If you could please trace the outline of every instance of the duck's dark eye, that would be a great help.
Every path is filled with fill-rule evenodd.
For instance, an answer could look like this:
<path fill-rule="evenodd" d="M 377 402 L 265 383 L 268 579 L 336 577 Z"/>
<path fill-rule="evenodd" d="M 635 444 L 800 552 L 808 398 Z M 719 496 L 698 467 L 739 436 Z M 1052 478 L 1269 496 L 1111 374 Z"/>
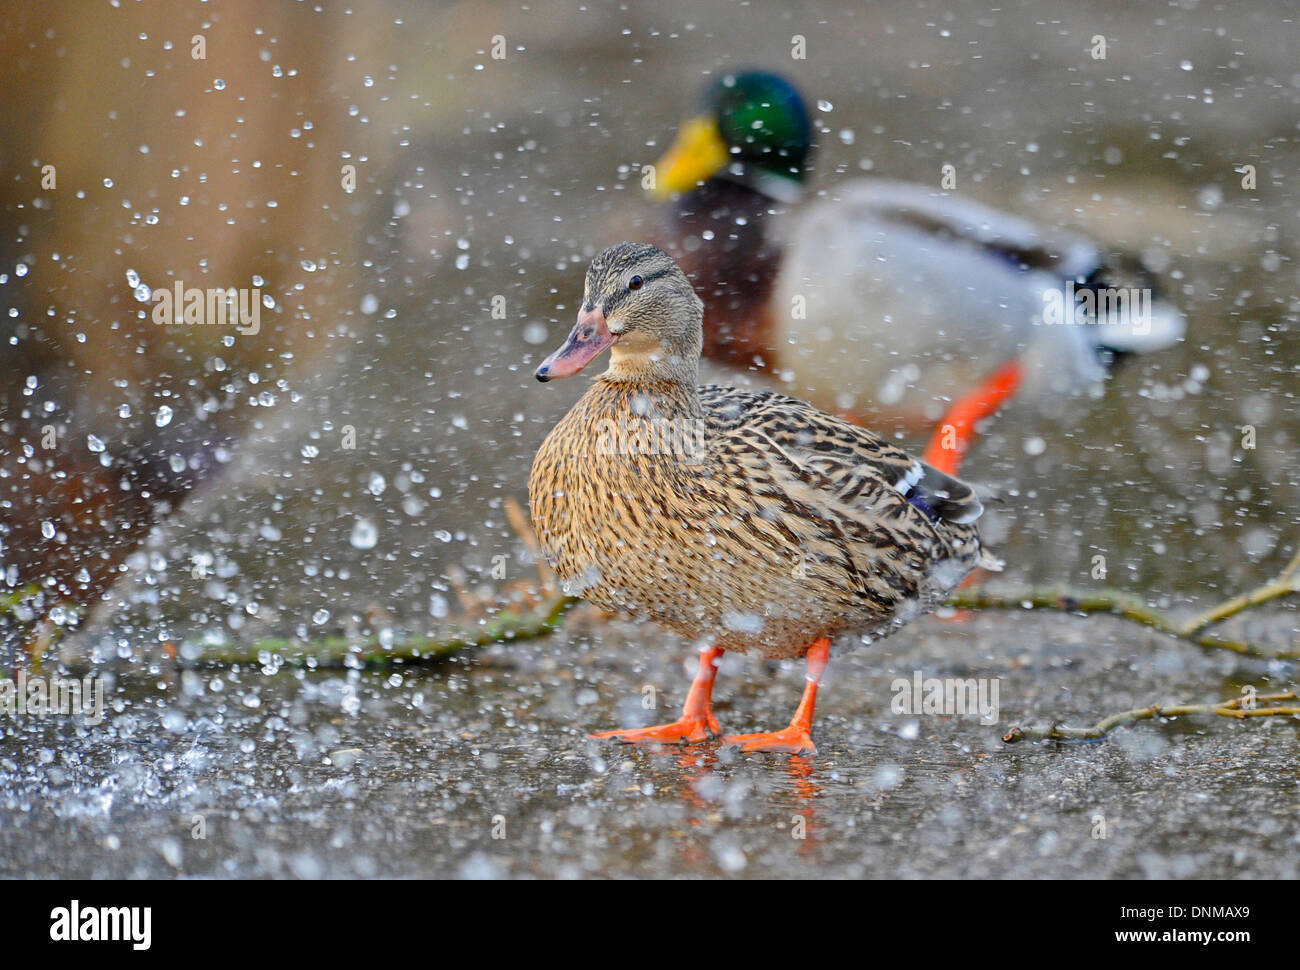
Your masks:
<path fill-rule="evenodd" d="M 638 275 L 631 278 L 628 285 L 630 290 L 636 290 L 642 287 L 644 281 L 642 277 Z"/>

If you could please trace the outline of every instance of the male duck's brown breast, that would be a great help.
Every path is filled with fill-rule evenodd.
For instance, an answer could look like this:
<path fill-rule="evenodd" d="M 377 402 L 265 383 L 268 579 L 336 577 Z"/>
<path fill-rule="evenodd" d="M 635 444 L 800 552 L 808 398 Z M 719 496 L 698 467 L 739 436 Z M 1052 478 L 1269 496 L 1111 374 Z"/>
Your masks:
<path fill-rule="evenodd" d="M 751 189 L 723 180 L 713 180 L 684 195 L 670 210 L 658 241 L 677 261 L 706 305 L 703 355 L 709 359 L 740 368 L 755 367 L 774 373 L 778 365 L 774 311 L 770 304 L 781 260 L 781 249 L 769 236 L 773 202 Z"/>

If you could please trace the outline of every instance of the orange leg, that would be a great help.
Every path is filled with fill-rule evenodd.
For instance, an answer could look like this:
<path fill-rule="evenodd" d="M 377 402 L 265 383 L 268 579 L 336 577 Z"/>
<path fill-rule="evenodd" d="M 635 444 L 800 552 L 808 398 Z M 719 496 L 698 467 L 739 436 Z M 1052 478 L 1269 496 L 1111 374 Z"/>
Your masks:
<path fill-rule="evenodd" d="M 1022 368 L 1019 360 L 1012 360 L 1000 367 L 991 377 L 972 392 L 953 403 L 931 438 L 923 459 L 929 465 L 947 474 L 956 474 L 963 458 L 974 437 L 973 429 L 975 424 L 995 413 L 1002 404 L 1014 394 L 1022 379 Z"/>
<path fill-rule="evenodd" d="M 681 717 L 672 723 L 639 729 L 626 729 L 601 732 L 589 736 L 595 739 L 613 739 L 627 743 L 691 743 L 705 741 L 710 737 L 721 733 L 719 725 L 711 712 L 711 693 L 716 674 L 717 664 L 724 651 L 717 647 L 701 650 L 699 666 L 684 705 Z"/>
<path fill-rule="evenodd" d="M 779 731 L 727 736 L 723 739 L 725 745 L 738 747 L 744 752 L 774 752 L 798 754 L 802 753 L 815 754 L 816 750 L 810 735 L 819 680 L 828 665 L 830 639 L 822 636 L 811 645 L 806 655 L 805 689 L 800 703 L 788 727 Z"/>

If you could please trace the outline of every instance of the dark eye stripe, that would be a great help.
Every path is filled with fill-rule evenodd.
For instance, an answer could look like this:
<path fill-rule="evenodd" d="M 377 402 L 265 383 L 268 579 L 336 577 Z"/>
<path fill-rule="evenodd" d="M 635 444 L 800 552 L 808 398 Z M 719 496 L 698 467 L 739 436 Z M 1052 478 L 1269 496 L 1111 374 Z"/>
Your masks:
<path fill-rule="evenodd" d="M 672 272 L 672 268 L 666 268 L 654 272 L 648 275 L 643 277 L 643 285 L 670 274 Z"/>
<path fill-rule="evenodd" d="M 623 291 L 609 298 L 604 304 L 604 312 L 607 316 L 629 296 L 631 291 L 625 288 Z M 642 276 L 642 288 L 653 281 L 668 275 L 672 272 L 672 268 L 665 268 Z"/>

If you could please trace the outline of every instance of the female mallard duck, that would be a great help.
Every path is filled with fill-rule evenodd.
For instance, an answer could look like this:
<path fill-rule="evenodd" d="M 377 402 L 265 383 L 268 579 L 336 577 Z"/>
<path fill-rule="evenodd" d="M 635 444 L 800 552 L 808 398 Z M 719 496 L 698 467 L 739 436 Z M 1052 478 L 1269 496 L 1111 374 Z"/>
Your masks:
<path fill-rule="evenodd" d="M 832 640 L 845 633 L 878 638 L 932 607 L 982 560 L 975 523 L 983 509 L 970 487 L 913 458 L 871 432 L 778 393 L 698 385 L 704 306 L 670 256 L 652 245 L 623 243 L 598 255 L 587 272 L 579 319 L 565 342 L 535 372 L 540 381 L 573 376 L 609 347 L 611 364 L 549 434 L 533 462 L 529 486 L 532 519 L 543 550 L 567 589 L 604 609 L 648 617 L 705 646 L 681 718 L 670 724 L 594 735 L 629 742 L 695 742 L 720 731 L 709 706 L 716 665 L 723 651 L 756 649 L 773 658 L 807 657 L 807 687 L 797 712 L 786 730 L 726 738 L 748 751 L 814 752 L 810 731 L 817 686 Z"/>
<path fill-rule="evenodd" d="M 837 184 L 824 199 L 798 207 L 812 151 L 812 131 L 802 99 L 789 82 L 768 73 L 726 74 L 707 89 L 702 115 L 685 123 L 657 168 L 656 195 L 680 194 L 667 214 L 661 242 L 677 258 L 710 307 L 703 354 L 724 364 L 770 371 L 824 409 L 861 416 L 873 407 L 915 426 L 928 426 L 944 411 L 938 401 L 953 401 L 925 458 L 953 473 L 974 425 L 1018 389 L 1042 406 L 1103 379 L 1111 362 L 1124 353 L 1164 348 L 1179 340 L 1185 325 L 1177 310 L 1153 296 L 1153 276 L 1133 257 L 1109 254 L 1085 238 L 1052 231 L 925 186 L 866 178 Z M 1104 297 L 1125 302 L 1100 315 L 1083 313 Z M 1060 318 L 1079 325 L 1052 325 Z"/>

